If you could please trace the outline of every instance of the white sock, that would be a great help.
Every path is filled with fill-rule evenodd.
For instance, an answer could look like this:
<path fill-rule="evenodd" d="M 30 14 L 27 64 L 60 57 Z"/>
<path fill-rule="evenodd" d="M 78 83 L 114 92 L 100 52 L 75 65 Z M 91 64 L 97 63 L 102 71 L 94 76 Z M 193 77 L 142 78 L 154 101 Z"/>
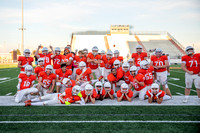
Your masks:
<path fill-rule="evenodd" d="M 171 99 L 171 97 L 167 95 L 164 95 L 163 100 L 167 100 Z"/>
<path fill-rule="evenodd" d="M 29 100 L 31 99 L 31 95 L 29 93 L 27 96 L 28 101 Z"/>
<path fill-rule="evenodd" d="M 35 103 L 31 103 L 32 106 L 39 106 L 44 105 L 43 102 L 37 102 Z"/>
<path fill-rule="evenodd" d="M 40 101 L 39 97 L 37 97 L 33 99 L 30 101 L 35 102 Z"/>
<path fill-rule="evenodd" d="M 185 95 L 185 99 L 188 99 L 190 97 L 187 95 Z"/>

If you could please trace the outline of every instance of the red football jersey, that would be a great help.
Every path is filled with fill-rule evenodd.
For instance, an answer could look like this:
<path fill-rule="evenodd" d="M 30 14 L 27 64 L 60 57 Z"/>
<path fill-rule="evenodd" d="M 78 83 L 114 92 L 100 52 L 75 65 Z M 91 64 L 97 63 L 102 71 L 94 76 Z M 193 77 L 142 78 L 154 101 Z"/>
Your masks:
<path fill-rule="evenodd" d="M 195 54 L 191 57 L 187 55 L 183 56 L 182 57 L 182 63 L 185 63 L 186 65 L 186 67 L 189 71 L 193 71 L 194 74 L 196 74 L 200 72 L 200 65 L 199 67 L 200 62 L 200 58 L 198 54 Z"/>
<path fill-rule="evenodd" d="M 99 60 L 97 59 L 101 59 L 101 55 L 97 55 L 94 57 L 95 56 L 91 53 L 88 53 L 88 57 L 87 58 Z M 98 64 L 93 62 L 89 62 L 91 63 L 88 63 L 88 66 L 92 69 L 97 69 L 98 68 Z"/>
<path fill-rule="evenodd" d="M 147 57 L 147 53 L 146 52 L 142 52 L 141 54 L 136 53 L 132 53 L 132 58 L 136 59 L 135 60 L 135 64 L 136 66 L 140 66 L 140 62 L 143 60 L 144 60 L 145 57 Z"/>
<path fill-rule="evenodd" d="M 106 93 L 106 92 L 103 88 L 102 90 L 102 95 L 103 97 Z M 97 91 L 97 95 L 96 99 L 100 99 L 100 93 L 99 95 Z"/>
<path fill-rule="evenodd" d="M 65 96 L 63 97 L 64 101 L 69 101 L 67 102 L 74 103 L 75 101 L 79 101 L 82 99 L 78 96 L 73 96 L 72 93 L 72 88 L 69 88 L 65 90 Z M 60 92 L 58 95 L 58 99 L 60 100 L 61 104 L 66 104 L 61 100 L 59 98 L 59 97 L 61 94 Z"/>
<path fill-rule="evenodd" d="M 114 94 L 114 90 L 112 89 L 111 88 L 110 94 L 113 95 Z M 109 96 L 109 94 L 106 94 L 105 98 L 108 98 Z M 105 90 L 105 89 L 104 88 L 104 90 Z"/>
<path fill-rule="evenodd" d="M 80 57 L 76 55 L 74 58 L 74 61 L 75 59 L 77 63 L 78 61 L 78 63 L 82 61 L 84 61 L 86 63 L 87 60 L 86 57 L 82 57 L 84 56 Z"/>
<path fill-rule="evenodd" d="M 123 70 L 121 66 L 117 71 L 117 80 L 119 80 L 123 78 L 123 79 L 128 85 L 130 83 L 129 78 L 130 72 L 129 71 L 125 72 Z"/>
<path fill-rule="evenodd" d="M 97 97 L 97 93 L 95 89 L 93 89 L 93 91 L 92 98 L 96 98 Z M 85 99 L 87 96 L 85 93 L 85 90 L 83 90 L 82 92 L 81 90 L 82 97 Z M 91 102 L 90 96 L 88 96 L 88 100 L 87 102 Z"/>
<path fill-rule="evenodd" d="M 92 74 L 92 70 L 89 68 L 87 68 L 87 69 L 82 75 L 80 79 L 81 80 L 86 81 L 90 81 L 90 74 Z M 76 74 L 79 75 L 82 73 L 82 70 L 78 68 L 76 71 Z"/>
<path fill-rule="evenodd" d="M 47 75 L 44 71 L 39 73 L 39 77 L 42 77 L 42 83 L 46 85 L 47 87 L 48 88 L 49 88 L 53 80 L 56 79 L 56 75 L 53 73 L 52 73 L 49 75 Z"/>
<path fill-rule="evenodd" d="M 105 67 L 107 69 L 111 69 L 113 66 L 113 64 L 115 60 L 114 58 L 111 58 L 109 61 L 106 57 L 106 55 L 104 55 L 103 54 L 102 59 L 101 67 Z"/>
<path fill-rule="evenodd" d="M 63 73 L 61 67 L 59 70 L 58 68 L 55 72 L 57 76 L 58 77 L 60 78 L 58 79 L 62 81 L 64 77 L 65 78 L 69 78 L 67 77 L 72 75 L 72 71 L 70 69 L 66 69 L 66 71 L 67 72 Z"/>
<path fill-rule="evenodd" d="M 128 90 L 127 96 L 130 98 L 134 97 L 133 96 L 133 91 L 132 90 Z M 122 95 L 122 94 L 121 90 L 118 90 L 117 93 L 117 97 L 121 97 Z M 123 100 L 127 100 L 126 96 L 122 96 L 124 97 L 122 98 Z"/>
<path fill-rule="evenodd" d="M 24 56 L 19 56 L 18 59 L 18 61 L 22 61 L 21 62 L 22 67 L 23 65 L 27 64 L 32 65 L 33 60 L 34 61 L 33 57 L 27 57 L 27 58 Z M 21 71 L 25 71 L 25 68 L 23 66 L 21 69 Z"/>
<path fill-rule="evenodd" d="M 168 62 L 168 60 L 167 56 L 162 56 L 158 58 L 158 57 L 153 55 L 152 57 L 151 55 L 151 61 L 152 61 L 154 66 L 161 66 L 165 65 L 165 61 L 167 60 Z M 155 69 L 155 72 L 162 72 L 166 71 L 166 68 L 162 68 L 158 69 Z"/>
<path fill-rule="evenodd" d="M 41 54 L 37 54 L 41 57 L 39 58 L 44 58 L 44 65 L 46 68 L 47 65 L 51 65 L 51 55 L 53 54 L 50 53 L 46 55 L 46 56 L 40 53 Z"/>
<path fill-rule="evenodd" d="M 121 63 L 123 60 L 123 56 L 119 56 L 116 58 L 117 57 L 113 57 L 115 62 L 116 59 L 117 61 L 118 59 Z"/>
<path fill-rule="evenodd" d="M 164 97 L 165 94 L 165 92 L 161 90 L 159 90 L 159 92 L 163 92 L 158 96 L 158 98 Z M 152 93 L 151 89 L 146 92 L 146 94 L 148 97 L 151 97 L 150 93 Z M 153 99 L 156 99 L 155 97 L 157 96 L 153 94 Z M 149 93 L 150 92 L 150 93 Z"/>
<path fill-rule="evenodd" d="M 107 77 L 108 81 L 111 82 L 117 82 L 117 76 L 115 77 L 111 72 Z"/>
<path fill-rule="evenodd" d="M 144 83 L 149 86 L 150 85 L 153 83 L 154 79 L 153 75 L 154 71 L 154 67 L 152 66 L 151 65 L 149 69 L 140 69 L 138 72 L 138 74 L 141 74 L 145 76 L 145 80 Z"/>
<path fill-rule="evenodd" d="M 22 80 L 20 87 L 20 91 L 21 90 L 25 89 L 30 88 L 31 85 L 34 80 L 36 80 L 36 76 L 34 75 L 30 75 L 29 77 L 24 73 L 20 73 L 18 77 L 19 78 Z"/>
<path fill-rule="evenodd" d="M 39 66 L 35 68 L 34 71 L 34 72 L 37 76 L 38 77 L 40 72 L 44 71 L 44 67 L 41 67 Z"/>
<path fill-rule="evenodd" d="M 53 59 L 53 69 L 59 69 L 61 66 L 62 55 L 56 55 Z"/>
<path fill-rule="evenodd" d="M 144 86 L 141 86 L 137 83 L 133 81 L 136 79 L 137 81 L 142 82 L 146 81 L 145 80 L 145 79 L 144 75 L 140 74 L 137 74 L 135 77 L 135 79 L 132 75 L 129 76 L 129 80 L 130 79 L 132 85 L 133 85 L 136 91 L 139 91 L 146 87 L 145 83 Z"/>

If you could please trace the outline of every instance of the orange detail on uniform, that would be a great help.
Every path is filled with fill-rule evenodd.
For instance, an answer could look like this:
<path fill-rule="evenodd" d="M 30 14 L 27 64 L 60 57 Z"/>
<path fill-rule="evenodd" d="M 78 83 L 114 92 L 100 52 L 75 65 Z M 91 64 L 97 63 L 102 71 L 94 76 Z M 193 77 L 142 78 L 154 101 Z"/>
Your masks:
<path fill-rule="evenodd" d="M 151 97 L 150 93 L 152 93 L 154 96 L 153 97 L 157 96 L 156 95 L 152 93 L 151 89 L 146 92 L 146 94 L 148 97 Z M 165 94 L 165 92 L 161 90 L 159 90 L 159 92 L 163 92 L 158 97 L 161 98 L 161 97 L 164 97 Z M 149 93 L 149 92 L 151 92 Z M 149 92 L 148 92 L 149 91 Z"/>
<path fill-rule="evenodd" d="M 136 91 L 139 91 L 146 87 L 145 83 L 144 86 L 139 85 L 138 83 L 134 82 L 135 79 L 140 82 L 144 82 L 145 80 L 145 79 L 144 75 L 140 74 L 137 74 L 135 77 L 135 78 L 131 75 L 130 74 L 129 79 L 131 83 L 134 87 Z"/>
<path fill-rule="evenodd" d="M 61 67 L 59 70 L 58 68 L 55 72 L 57 76 L 58 75 L 59 76 L 59 80 L 61 80 L 62 82 L 63 78 L 68 78 L 68 76 L 72 75 L 72 71 L 70 69 L 66 69 L 66 71 L 67 72 L 63 73 Z"/>
<path fill-rule="evenodd" d="M 46 85 L 47 87 L 48 88 L 49 88 L 53 80 L 56 79 L 56 75 L 53 73 L 52 73 L 49 75 L 46 74 L 46 72 L 40 72 L 39 75 L 39 77 L 42 77 L 42 83 Z"/>
<path fill-rule="evenodd" d="M 145 76 L 145 80 L 144 83 L 149 86 L 150 85 L 153 83 L 153 79 L 154 79 L 153 75 L 154 71 L 154 67 L 152 66 L 151 66 L 147 69 L 140 69 L 138 72 L 138 74 L 141 74 Z"/>
<path fill-rule="evenodd" d="M 154 66 L 161 66 L 165 65 L 165 61 L 167 60 L 168 62 L 168 60 L 167 56 L 162 56 L 158 58 L 158 57 L 153 55 L 152 57 L 151 55 L 151 61 L 152 61 Z M 166 71 L 166 68 L 158 68 L 160 69 L 155 69 L 155 72 L 162 72 Z"/>
<path fill-rule="evenodd" d="M 116 59 L 112 58 L 109 60 L 107 59 L 106 55 L 103 55 L 102 58 L 102 64 L 104 64 L 100 67 L 105 67 L 107 69 L 111 69 L 115 60 Z"/>
<path fill-rule="evenodd" d="M 92 93 L 93 91 L 92 98 L 96 98 L 97 97 L 97 93 L 95 89 L 94 90 L 93 88 Z M 85 93 L 85 90 L 83 90 L 82 92 L 81 90 L 82 97 L 85 99 L 87 96 Z M 87 102 L 91 102 L 90 96 L 88 96 L 88 100 Z"/>
<path fill-rule="evenodd" d="M 20 91 L 21 90 L 25 89 L 30 88 L 30 87 L 32 83 L 32 81 L 36 80 L 36 76 L 34 75 L 30 75 L 29 77 L 24 73 L 20 73 L 18 77 L 19 78 L 22 80 L 20 87 Z"/>
<path fill-rule="evenodd" d="M 128 90 L 127 96 L 130 98 L 134 97 L 133 96 L 133 91 L 132 90 Z M 118 90 L 117 93 L 117 97 L 121 97 L 122 95 L 122 94 L 121 90 Z M 126 96 L 122 96 L 124 97 L 122 98 L 123 100 L 127 100 Z"/>
<path fill-rule="evenodd" d="M 93 71 L 89 68 L 87 68 L 87 69 L 83 74 L 80 79 L 81 80 L 86 81 L 90 81 L 90 75 L 92 72 Z M 79 75 L 82 73 L 82 70 L 78 68 L 76 71 L 76 74 Z"/>
<path fill-rule="evenodd" d="M 136 66 L 140 66 L 140 62 L 143 60 L 144 60 L 145 57 L 147 57 L 147 53 L 146 52 L 142 52 L 141 54 L 136 53 L 132 53 L 132 58 L 136 59 L 135 60 L 135 64 Z"/>
<path fill-rule="evenodd" d="M 18 59 L 18 61 L 21 61 L 21 66 L 22 66 L 28 63 L 30 66 L 33 61 L 34 61 L 33 57 L 27 57 L 27 58 L 24 56 L 19 56 Z M 23 67 L 21 67 L 21 71 L 25 71 L 25 68 Z"/>
<path fill-rule="evenodd" d="M 37 54 L 41 57 L 39 58 L 44 58 L 44 65 L 46 68 L 47 65 L 51 65 L 51 55 L 53 54 L 50 53 L 46 55 L 46 56 L 40 53 L 41 54 Z"/>
<path fill-rule="evenodd" d="M 183 56 L 182 57 L 182 62 L 183 62 L 187 63 L 185 64 L 187 69 L 190 71 L 193 71 L 194 74 L 196 74 L 200 72 L 200 55 L 196 54 L 195 54 L 191 57 L 187 55 Z"/>
<path fill-rule="evenodd" d="M 97 59 L 101 59 L 101 55 L 97 55 L 94 57 L 95 56 L 91 53 L 88 53 L 88 54 L 87 58 L 99 60 Z M 98 68 L 98 64 L 91 62 L 89 62 L 88 65 L 91 69 L 97 69 Z"/>
<path fill-rule="evenodd" d="M 41 67 L 39 66 L 35 68 L 34 71 L 34 72 L 37 76 L 38 77 L 40 72 L 44 71 L 44 67 Z"/>
<path fill-rule="evenodd" d="M 53 69 L 59 69 L 61 67 L 62 55 L 56 55 L 53 59 Z"/>

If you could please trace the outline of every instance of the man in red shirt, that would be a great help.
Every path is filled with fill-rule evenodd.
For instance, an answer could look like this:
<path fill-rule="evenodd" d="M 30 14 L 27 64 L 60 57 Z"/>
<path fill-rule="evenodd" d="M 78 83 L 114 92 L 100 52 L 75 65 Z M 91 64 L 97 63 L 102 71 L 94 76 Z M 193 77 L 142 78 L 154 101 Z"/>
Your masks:
<path fill-rule="evenodd" d="M 67 65 L 67 69 L 72 69 L 72 64 L 74 63 L 72 63 L 74 59 L 74 55 L 75 54 L 71 53 L 71 49 L 68 45 L 67 47 L 65 47 L 64 51 L 64 55 L 62 55 L 62 60 L 61 64 L 65 63 Z"/>
<path fill-rule="evenodd" d="M 132 101 L 133 93 L 133 91 L 129 89 L 128 85 L 125 83 L 124 82 L 121 86 L 121 89 L 117 91 L 117 101 L 119 102 L 123 100 L 128 100 L 130 103 Z"/>
<path fill-rule="evenodd" d="M 136 74 L 137 68 L 136 66 L 132 66 L 130 69 L 130 74 L 129 78 L 130 82 L 130 89 L 131 91 L 134 86 L 133 97 L 136 97 L 137 95 L 139 96 L 139 100 L 143 100 L 145 99 L 146 87 L 145 82 L 144 84 L 145 79 L 144 75 L 140 74 Z"/>
<path fill-rule="evenodd" d="M 147 53 L 146 52 L 142 52 L 142 46 L 141 45 L 137 45 L 136 48 L 136 53 L 132 53 L 133 64 L 138 67 L 140 67 L 140 63 L 142 60 L 146 60 L 147 58 Z"/>
<path fill-rule="evenodd" d="M 120 56 L 120 52 L 117 50 L 115 50 L 114 53 L 114 59 L 117 60 L 119 60 L 122 64 L 123 62 L 123 56 Z"/>
<path fill-rule="evenodd" d="M 18 59 L 18 68 L 21 68 L 21 72 L 23 73 L 25 69 L 25 68 L 27 65 L 31 65 L 32 67 L 32 62 L 34 61 L 33 57 L 30 57 L 31 52 L 30 51 L 29 49 L 25 49 L 23 53 L 24 56 L 19 56 Z"/>
<path fill-rule="evenodd" d="M 28 65 L 25 67 L 25 71 L 24 73 L 20 73 L 18 77 L 19 83 L 18 81 L 17 90 L 18 90 L 15 98 L 15 102 L 19 103 L 20 102 L 24 100 L 24 98 L 29 100 L 30 98 L 30 93 L 34 93 L 38 92 L 38 89 L 37 88 L 33 88 L 34 81 L 36 80 L 36 76 L 32 74 L 33 70 L 32 66 Z"/>
<path fill-rule="evenodd" d="M 89 102 L 93 102 L 91 103 L 95 104 L 95 99 L 97 96 L 97 92 L 96 91 L 91 84 L 87 84 L 85 87 L 85 91 L 84 89 L 81 93 L 85 103 Z"/>
<path fill-rule="evenodd" d="M 163 51 L 159 48 L 158 47 L 155 51 L 155 55 L 153 55 L 151 56 L 151 60 L 150 65 L 154 67 L 155 72 L 156 76 L 155 80 L 159 81 L 159 82 L 162 86 L 164 91 L 165 91 L 167 95 L 172 96 L 169 88 L 167 84 L 167 68 L 169 65 L 167 56 L 163 55 L 162 54 Z"/>
<path fill-rule="evenodd" d="M 62 55 L 60 53 L 61 51 L 59 47 L 56 47 L 54 53 L 53 51 L 53 56 L 52 54 L 51 59 L 53 59 L 53 69 L 55 70 L 60 68 L 61 67 Z"/>
<path fill-rule="evenodd" d="M 39 73 L 43 71 L 44 71 L 45 67 L 44 69 L 44 58 L 39 58 L 38 61 L 38 65 L 34 70 L 34 72 L 36 76 L 36 77 L 40 78 L 38 77 L 39 75 Z"/>
<path fill-rule="evenodd" d="M 101 59 L 101 55 L 98 54 L 98 49 L 95 45 L 92 49 L 92 51 L 90 54 L 89 52 L 87 58 L 88 66 L 92 69 L 92 73 L 94 73 L 96 77 L 97 80 L 102 74 L 99 68 L 100 67 Z"/>
<path fill-rule="evenodd" d="M 194 53 L 194 48 L 191 46 L 187 46 L 185 51 L 187 55 L 182 56 L 182 62 L 181 66 L 182 70 L 186 72 L 185 75 L 185 86 L 186 84 L 185 93 L 185 98 L 183 102 L 188 102 L 188 98 L 190 94 L 190 91 L 192 87 L 193 81 L 195 86 L 195 87 L 197 91 L 197 94 L 200 102 L 200 57 L 199 55 Z"/>
<path fill-rule="evenodd" d="M 47 93 L 52 93 L 54 91 L 56 76 L 53 72 L 53 67 L 51 65 L 47 65 L 45 69 L 45 71 L 39 73 L 39 76 L 38 85 L 37 87 L 41 96 L 49 94 Z M 50 91 L 49 89 L 50 87 Z"/>

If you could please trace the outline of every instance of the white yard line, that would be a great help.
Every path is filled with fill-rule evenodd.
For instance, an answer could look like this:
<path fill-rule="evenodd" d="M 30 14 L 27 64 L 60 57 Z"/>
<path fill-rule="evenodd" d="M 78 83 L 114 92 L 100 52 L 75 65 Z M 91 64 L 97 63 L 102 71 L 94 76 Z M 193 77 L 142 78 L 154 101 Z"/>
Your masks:
<path fill-rule="evenodd" d="M 0 84 L 6 82 L 17 79 L 19 77 L 16 77 L 5 81 L 1 81 Z"/>
<path fill-rule="evenodd" d="M 182 96 L 184 95 L 178 92 L 175 93 L 181 96 Z"/>
<path fill-rule="evenodd" d="M 0 121 L 0 123 L 200 123 L 200 121 L 158 121 L 160 120 L 156 121 L 158 120 L 152 121 L 140 121 L 128 120 L 130 121 L 120 120 L 113 121 L 107 120 L 109 121 Z"/>
<path fill-rule="evenodd" d="M 7 94 L 5 95 L 8 96 L 12 94 L 12 92 L 11 92 Z"/>
<path fill-rule="evenodd" d="M 179 71 L 171 70 L 169 71 L 180 73 L 184 73 L 186 72 Z"/>
<path fill-rule="evenodd" d="M 168 82 L 168 84 L 179 87 L 180 88 L 186 89 L 185 88 L 185 87 L 178 85 Z M 191 89 L 191 91 L 196 92 L 196 90 Z"/>

